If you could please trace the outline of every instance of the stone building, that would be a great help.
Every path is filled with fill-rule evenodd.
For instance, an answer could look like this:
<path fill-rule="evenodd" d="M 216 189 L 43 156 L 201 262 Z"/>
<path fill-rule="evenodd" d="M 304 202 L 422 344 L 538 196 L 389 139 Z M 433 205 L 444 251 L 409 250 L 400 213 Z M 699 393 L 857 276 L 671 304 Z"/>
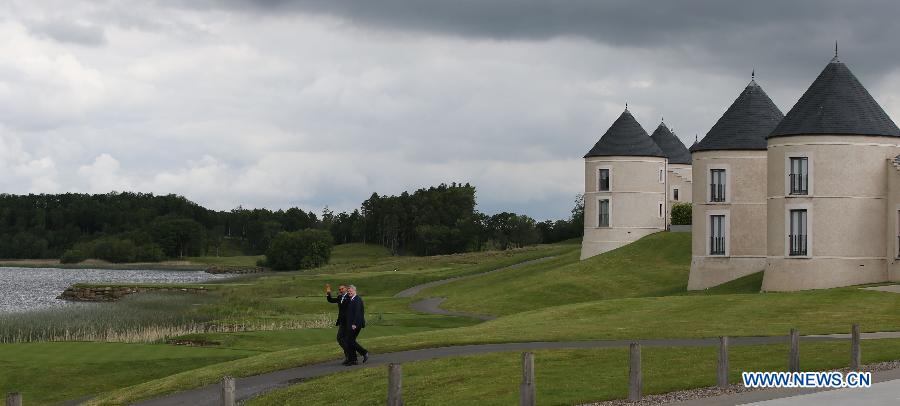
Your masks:
<path fill-rule="evenodd" d="M 680 140 L 662 121 L 651 135 L 651 139 L 657 144 L 666 156 L 668 161 L 666 170 L 667 190 L 667 224 L 671 224 L 671 208 L 674 203 L 692 203 L 692 157 L 689 151 Z"/>
<path fill-rule="evenodd" d="M 648 235 L 666 229 L 667 205 L 666 171 L 667 159 L 665 154 L 626 108 L 589 152 L 585 156 L 585 191 L 584 195 L 585 219 L 581 258 L 585 259 L 622 246 Z"/>
<path fill-rule="evenodd" d="M 767 258 L 762 288 L 766 291 L 785 291 L 833 287 L 898 280 L 897 266 L 898 250 L 898 201 L 896 157 L 900 154 L 900 130 L 844 63 L 836 55 L 768 137 L 767 166 Z"/>
<path fill-rule="evenodd" d="M 766 160 L 767 150 L 766 137 L 778 124 L 783 117 L 781 112 L 755 80 L 749 83 L 701 141 L 691 147 L 695 180 L 693 184 L 692 257 L 688 289 L 702 289 L 766 269 Z"/>
<path fill-rule="evenodd" d="M 757 271 L 763 271 L 762 291 L 789 291 L 825 288 L 900 280 L 900 130 L 836 54 L 784 118 L 754 80 L 701 142 L 691 148 L 695 170 L 692 260 L 689 289 L 701 289 L 720 284 Z"/>

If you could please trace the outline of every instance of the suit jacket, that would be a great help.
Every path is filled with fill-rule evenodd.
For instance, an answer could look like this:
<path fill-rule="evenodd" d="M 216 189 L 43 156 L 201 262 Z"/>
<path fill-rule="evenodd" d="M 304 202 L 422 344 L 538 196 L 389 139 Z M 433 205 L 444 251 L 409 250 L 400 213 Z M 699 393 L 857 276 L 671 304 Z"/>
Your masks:
<path fill-rule="evenodd" d="M 330 293 L 327 293 L 326 298 L 329 303 L 338 303 L 338 317 L 335 324 L 337 326 L 341 326 L 345 318 L 346 310 L 349 303 L 349 298 L 347 294 L 339 295 L 335 298 L 332 297 Z"/>
<path fill-rule="evenodd" d="M 361 296 L 357 295 L 351 299 L 348 295 L 348 301 L 346 317 L 345 318 L 347 328 L 354 324 L 359 328 L 365 328 L 366 324 L 364 313 L 364 304 Z"/>

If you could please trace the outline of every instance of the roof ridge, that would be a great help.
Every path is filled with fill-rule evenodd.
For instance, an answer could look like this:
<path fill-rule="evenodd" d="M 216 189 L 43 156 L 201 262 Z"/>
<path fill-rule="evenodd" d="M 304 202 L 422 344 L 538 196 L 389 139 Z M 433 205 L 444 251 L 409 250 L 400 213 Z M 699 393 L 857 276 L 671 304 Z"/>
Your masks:
<path fill-rule="evenodd" d="M 708 132 L 704 138 L 690 148 L 691 152 L 711 150 L 766 150 L 767 146 L 766 136 L 777 126 L 783 115 L 764 90 L 753 78 Z"/>
<path fill-rule="evenodd" d="M 825 134 L 891 136 L 900 137 L 900 129 L 845 64 L 839 61 L 836 53 L 834 58 L 829 62 L 780 123 L 768 137 Z"/>
<path fill-rule="evenodd" d="M 660 123 L 659 125 L 650 137 L 659 147 L 667 157 L 670 163 L 675 164 L 692 164 L 691 154 L 674 132 L 663 123 Z"/>
<path fill-rule="evenodd" d="M 666 156 L 632 115 L 630 111 L 626 108 L 591 149 L 584 157 L 601 156 L 651 156 L 662 157 Z"/>

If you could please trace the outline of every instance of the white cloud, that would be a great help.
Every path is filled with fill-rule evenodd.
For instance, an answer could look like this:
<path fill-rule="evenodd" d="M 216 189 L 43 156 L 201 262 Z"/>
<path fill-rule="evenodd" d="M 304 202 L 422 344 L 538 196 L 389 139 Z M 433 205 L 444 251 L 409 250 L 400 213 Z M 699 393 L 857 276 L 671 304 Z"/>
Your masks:
<path fill-rule="evenodd" d="M 94 193 L 106 193 L 112 191 L 126 191 L 133 190 L 132 184 L 128 181 L 119 173 L 121 165 L 118 160 L 106 153 L 102 153 L 96 157 L 91 164 L 80 166 L 77 171 L 78 176 L 87 184 L 87 192 Z"/>

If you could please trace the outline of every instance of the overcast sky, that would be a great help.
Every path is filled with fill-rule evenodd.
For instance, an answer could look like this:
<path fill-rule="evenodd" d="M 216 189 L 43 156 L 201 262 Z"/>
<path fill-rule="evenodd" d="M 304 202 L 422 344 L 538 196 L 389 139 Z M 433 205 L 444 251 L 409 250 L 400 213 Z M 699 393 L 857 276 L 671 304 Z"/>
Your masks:
<path fill-rule="evenodd" d="M 583 191 L 583 157 L 627 104 L 649 133 L 662 118 L 688 146 L 697 134 L 704 135 L 748 82 L 755 67 L 758 81 L 785 114 L 830 59 L 837 39 L 841 57 L 892 117 L 900 118 L 900 26 L 900 2 L 773 1 L 567 1 L 511 0 L 125 1 L 5 1 L 0 5 L 0 193 L 31 193 L 135 191 L 179 194 L 213 209 L 252 207 L 352 210 L 371 193 L 393 194 L 443 182 L 469 182 L 477 186 L 479 209 L 485 212 L 514 211 L 542 219 L 567 217 L 575 194 Z"/>

